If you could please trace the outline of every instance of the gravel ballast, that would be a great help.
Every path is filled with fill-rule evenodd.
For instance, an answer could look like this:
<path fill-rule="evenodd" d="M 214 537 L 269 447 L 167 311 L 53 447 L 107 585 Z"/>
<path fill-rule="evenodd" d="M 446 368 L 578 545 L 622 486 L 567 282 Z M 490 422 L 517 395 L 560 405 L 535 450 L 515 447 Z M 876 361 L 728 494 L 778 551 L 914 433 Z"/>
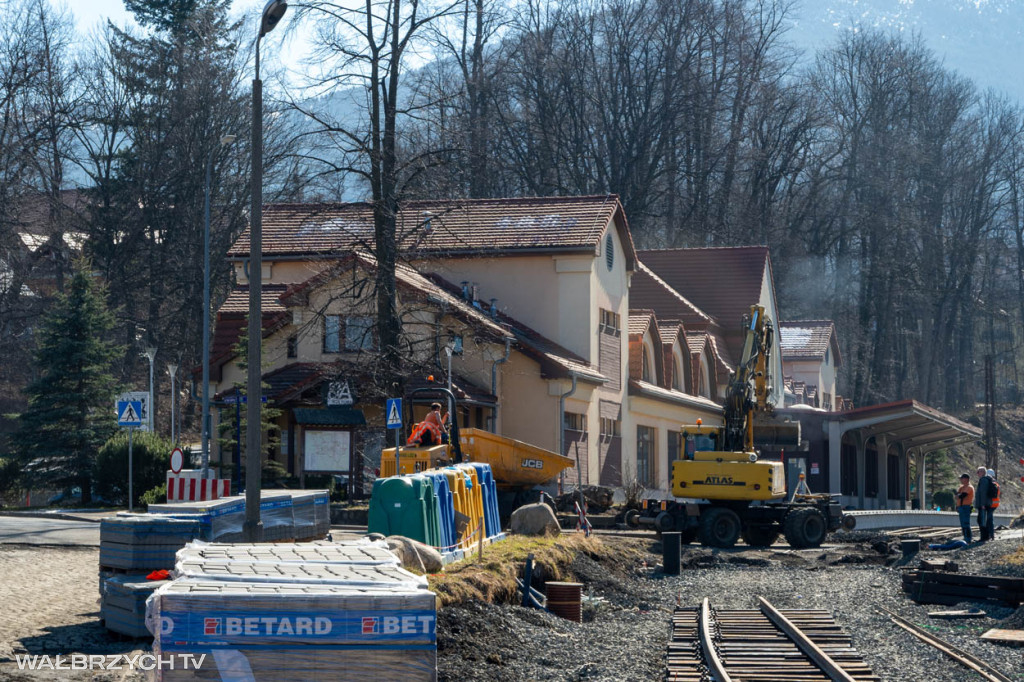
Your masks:
<path fill-rule="evenodd" d="M 954 607 L 914 604 L 901 589 L 900 568 L 917 566 L 917 558 L 905 560 L 876 536 L 799 552 L 778 545 L 771 550 L 710 550 L 692 546 L 684 550 L 682 575 L 668 578 L 659 572 L 660 550 L 652 534 L 645 563 L 640 561 L 615 578 L 601 565 L 582 555 L 573 565 L 573 573 L 585 586 L 584 622 L 578 625 L 539 611 L 515 606 L 475 603 L 445 607 L 438 615 L 439 680 L 662 680 L 671 613 L 677 604 L 695 607 L 706 595 L 716 607 L 756 609 L 756 594 L 765 597 L 780 609 L 809 608 L 829 610 L 868 664 L 881 679 L 945 682 L 979 679 L 977 675 L 910 635 L 876 610 L 882 606 L 988 662 L 1013 679 L 1024 681 L 1024 656 L 1021 649 L 983 642 L 977 636 L 991 628 L 1020 628 L 1024 609 L 987 607 L 988 617 L 964 621 L 928 619 L 927 612 Z M 958 562 L 961 572 L 1020 575 L 1020 566 L 995 566 L 996 559 L 1015 550 L 1021 541 L 1006 539 L 954 552 L 922 552 L 918 557 L 945 558 Z"/>

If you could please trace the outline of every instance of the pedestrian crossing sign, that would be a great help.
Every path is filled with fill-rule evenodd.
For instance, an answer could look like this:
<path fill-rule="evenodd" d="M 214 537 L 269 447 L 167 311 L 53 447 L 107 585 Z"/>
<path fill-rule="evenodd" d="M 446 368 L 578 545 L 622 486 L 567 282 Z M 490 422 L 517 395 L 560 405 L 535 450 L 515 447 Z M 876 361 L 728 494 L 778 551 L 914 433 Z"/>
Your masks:
<path fill-rule="evenodd" d="M 141 401 L 118 401 L 118 425 L 124 427 L 137 427 L 142 425 L 142 406 Z"/>
<path fill-rule="evenodd" d="M 394 398 L 392 399 L 387 399 L 386 403 L 387 429 L 401 428 L 402 424 L 402 402 L 401 398 Z"/>

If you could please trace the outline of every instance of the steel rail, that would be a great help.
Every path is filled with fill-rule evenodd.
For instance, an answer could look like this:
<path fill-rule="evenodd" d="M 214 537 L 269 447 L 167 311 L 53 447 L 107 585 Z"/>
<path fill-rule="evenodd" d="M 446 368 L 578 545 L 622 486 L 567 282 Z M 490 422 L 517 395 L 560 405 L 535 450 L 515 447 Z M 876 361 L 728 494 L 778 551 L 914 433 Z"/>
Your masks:
<path fill-rule="evenodd" d="M 977 672 L 983 677 L 991 682 L 1015 682 L 1010 678 L 983 661 L 955 646 L 950 644 L 883 607 L 878 607 L 878 612 L 888 616 L 892 622 L 924 642 L 932 646 L 963 665 Z"/>
<path fill-rule="evenodd" d="M 699 638 L 702 652 L 715 682 L 732 682 L 732 678 L 727 672 L 724 664 L 715 647 L 711 630 L 711 610 L 709 599 L 705 596 L 701 606 L 699 622 Z"/>
<path fill-rule="evenodd" d="M 816 644 L 797 626 L 779 611 L 769 602 L 761 596 L 757 596 L 761 612 L 793 642 L 801 652 L 814 662 L 833 682 L 857 682 L 841 666 Z"/>

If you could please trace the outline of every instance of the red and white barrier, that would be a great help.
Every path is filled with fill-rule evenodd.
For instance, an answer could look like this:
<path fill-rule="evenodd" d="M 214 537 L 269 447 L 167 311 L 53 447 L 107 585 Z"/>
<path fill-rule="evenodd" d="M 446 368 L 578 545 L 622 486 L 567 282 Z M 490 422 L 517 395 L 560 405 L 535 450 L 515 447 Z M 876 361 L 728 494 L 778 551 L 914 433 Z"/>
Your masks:
<path fill-rule="evenodd" d="M 201 470 L 183 470 L 179 473 L 167 472 L 167 501 L 172 502 L 213 500 L 230 496 L 230 479 L 203 479 Z"/>

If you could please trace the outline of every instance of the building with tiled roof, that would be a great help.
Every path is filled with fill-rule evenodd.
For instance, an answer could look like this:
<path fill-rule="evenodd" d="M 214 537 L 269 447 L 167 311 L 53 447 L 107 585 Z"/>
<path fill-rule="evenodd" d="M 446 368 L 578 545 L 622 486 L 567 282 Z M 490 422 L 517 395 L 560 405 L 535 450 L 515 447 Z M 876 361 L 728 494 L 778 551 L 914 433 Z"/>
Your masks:
<path fill-rule="evenodd" d="M 466 425 L 484 427 L 556 451 L 580 455 L 580 465 L 565 480 L 616 486 L 641 474 L 643 486 L 668 489 L 669 437 L 683 423 L 720 418 L 720 408 L 709 400 L 690 400 L 691 353 L 681 324 L 707 325 L 708 317 L 674 294 L 681 307 L 669 344 L 662 341 L 657 320 L 650 314 L 643 329 L 632 334 L 629 283 L 639 265 L 619 198 L 609 196 L 407 202 L 398 216 L 398 302 L 408 346 L 403 353 L 410 361 L 409 387 L 423 383 L 417 372 L 446 376 L 445 343 L 457 337 L 463 354 L 452 357 L 453 386 L 480 387 L 464 393 Z M 278 396 L 288 395 L 305 419 L 321 400 L 321 386 L 347 377 L 352 392 L 363 397 L 373 357 L 373 305 L 372 210 L 367 204 L 286 204 L 266 206 L 263 215 L 263 269 L 267 378 Z M 248 234 L 244 233 L 229 252 L 239 286 L 218 312 L 216 389 L 225 399 L 242 374 L 230 351 L 240 334 L 234 320 L 245 308 Z M 276 454 L 291 471 L 301 472 L 306 427 L 293 421 L 285 408 L 280 431 L 287 440 Z M 378 428 L 381 418 L 377 405 L 357 403 L 366 420 L 365 437 Z M 648 371 L 630 372 L 636 344 L 647 349 Z M 276 385 L 289 377 L 295 377 L 298 389 Z"/>
<path fill-rule="evenodd" d="M 832 320 L 804 320 L 786 322 L 779 325 L 781 340 L 781 351 L 784 375 L 789 378 L 792 385 L 791 394 L 786 396 L 787 404 L 804 404 L 828 410 L 843 409 L 837 398 L 837 375 L 842 362 L 836 330 Z"/>
<path fill-rule="evenodd" d="M 779 316 L 769 252 L 766 246 L 745 246 L 739 247 L 658 249 L 639 251 L 638 255 L 643 264 L 672 289 L 685 295 L 686 299 L 715 322 L 707 330 L 730 372 L 736 362 L 740 361 L 745 333 L 743 322 L 753 304 L 763 305 L 769 318 L 776 323 L 775 349 L 779 347 L 778 324 Z M 777 352 L 774 360 L 772 402 L 782 405 L 782 371 L 781 358 Z"/>

